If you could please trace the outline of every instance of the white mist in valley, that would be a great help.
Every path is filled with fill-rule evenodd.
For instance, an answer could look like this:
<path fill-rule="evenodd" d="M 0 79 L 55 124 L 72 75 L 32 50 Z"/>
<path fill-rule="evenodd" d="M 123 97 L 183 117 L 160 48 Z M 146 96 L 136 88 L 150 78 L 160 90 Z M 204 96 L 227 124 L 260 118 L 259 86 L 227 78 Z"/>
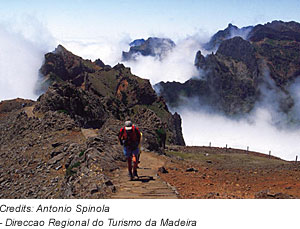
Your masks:
<path fill-rule="evenodd" d="M 188 110 L 189 109 L 183 109 L 179 111 L 182 118 L 183 135 L 187 145 L 208 146 L 210 142 L 214 147 L 223 147 L 227 146 L 232 148 L 247 149 L 248 146 L 250 150 L 268 154 L 270 150 L 272 155 L 288 160 L 294 160 L 296 155 L 300 155 L 300 130 L 291 130 L 279 129 L 271 124 L 271 115 L 268 111 L 261 108 L 256 111 L 253 117 L 254 122 L 250 122 L 245 119 L 243 120 L 236 120 L 227 118 L 219 114 L 214 113 Z"/>
<path fill-rule="evenodd" d="M 221 147 L 227 147 L 242 149 L 246 150 L 249 146 L 249 150 L 267 154 L 271 151 L 271 155 L 287 160 L 295 160 L 296 156 L 300 156 L 300 92 L 300 80 L 298 79 L 287 88 L 294 101 L 294 105 L 288 113 L 284 113 L 280 108 L 280 101 L 286 98 L 286 95 L 276 87 L 275 82 L 270 78 L 268 70 L 265 70 L 264 81 L 260 87 L 261 96 L 260 100 L 256 102 L 255 106 L 252 112 L 241 117 L 237 118 L 228 117 L 218 112 L 211 107 L 201 105 L 201 102 L 197 99 L 190 99 L 184 98 L 185 103 L 175 110 L 181 115 L 182 119 L 183 135 L 187 145 L 207 146 L 211 143 L 212 146 Z"/>

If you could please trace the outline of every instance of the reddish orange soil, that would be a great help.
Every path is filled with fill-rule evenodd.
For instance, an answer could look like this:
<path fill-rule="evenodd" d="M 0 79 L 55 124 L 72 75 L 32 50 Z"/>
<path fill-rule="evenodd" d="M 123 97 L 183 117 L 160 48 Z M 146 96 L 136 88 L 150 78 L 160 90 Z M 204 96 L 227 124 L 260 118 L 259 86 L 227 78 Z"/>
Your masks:
<path fill-rule="evenodd" d="M 263 154 L 248 152 L 248 154 L 244 151 L 231 149 L 227 150 L 219 148 L 191 147 L 185 147 L 178 150 L 177 155 L 183 152 L 185 156 L 190 158 L 182 160 L 182 158 L 172 156 L 172 159 L 168 160 L 165 167 L 169 173 L 158 173 L 162 178 L 177 189 L 181 198 L 300 198 L 300 163 L 288 162 L 275 158 L 268 158 L 268 156 Z M 199 154 L 206 155 L 209 160 L 204 157 L 196 158 L 194 156 Z M 234 159 L 239 157 L 239 161 Z M 187 171 L 187 169 L 193 170 L 195 171 Z"/>

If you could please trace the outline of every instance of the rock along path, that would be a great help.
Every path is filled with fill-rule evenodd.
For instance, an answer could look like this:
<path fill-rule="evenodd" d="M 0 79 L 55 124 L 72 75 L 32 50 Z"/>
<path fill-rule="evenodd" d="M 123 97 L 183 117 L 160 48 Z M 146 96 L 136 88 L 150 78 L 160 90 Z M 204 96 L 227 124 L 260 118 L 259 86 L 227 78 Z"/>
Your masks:
<path fill-rule="evenodd" d="M 138 172 L 139 178 L 132 181 L 129 180 L 127 168 L 123 168 L 116 172 L 113 182 L 116 187 L 116 193 L 110 198 L 121 199 L 174 199 L 178 198 L 176 190 L 169 185 L 160 178 L 157 174 L 158 168 L 164 166 L 164 160 L 162 160 L 162 157 L 151 152 L 143 152 L 140 158 L 140 162 Z"/>

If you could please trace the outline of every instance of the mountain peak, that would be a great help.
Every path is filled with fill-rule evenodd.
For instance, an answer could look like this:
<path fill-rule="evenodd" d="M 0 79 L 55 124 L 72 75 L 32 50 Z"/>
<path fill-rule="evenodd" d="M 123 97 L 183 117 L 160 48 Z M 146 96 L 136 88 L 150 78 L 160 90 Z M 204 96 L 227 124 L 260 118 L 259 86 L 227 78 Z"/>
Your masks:
<path fill-rule="evenodd" d="M 123 51 L 122 56 L 123 61 L 136 60 L 137 55 L 148 56 L 157 57 L 161 59 L 170 51 L 176 46 L 174 42 L 171 39 L 167 38 L 150 37 L 146 40 L 142 39 L 135 40 L 130 43 L 130 49 L 127 53 Z"/>
<path fill-rule="evenodd" d="M 156 124 L 168 126 L 167 121 L 171 116 L 165 104 L 156 94 L 148 80 L 142 79 L 132 74 L 129 67 L 125 67 L 123 63 L 119 63 L 112 68 L 104 63 L 98 58 L 94 63 L 89 60 L 85 60 L 80 57 L 73 54 L 60 44 L 53 52 L 45 54 L 45 61 L 40 70 L 43 80 L 47 82 L 47 85 L 52 85 L 56 82 L 56 86 L 43 96 L 41 109 L 45 112 L 50 106 L 52 110 L 67 109 L 79 123 L 97 128 L 101 127 L 97 120 L 105 110 L 111 111 L 114 118 L 120 119 L 131 115 L 131 109 L 138 110 L 139 106 L 151 106 L 155 107 L 154 112 L 158 113 L 161 120 Z M 100 116 L 95 115 L 100 112 L 103 105 L 98 105 L 99 109 L 87 114 L 85 110 L 78 113 L 79 108 L 84 106 L 83 103 L 75 104 L 69 104 L 69 99 L 65 100 L 70 94 L 77 99 L 71 100 L 81 101 L 85 101 L 85 103 L 95 107 L 93 101 L 87 101 L 87 95 L 100 103 L 109 104 L 108 107 L 103 108 Z M 182 137 L 171 137 L 170 141 L 176 142 L 176 138 L 181 139 L 181 143 L 185 144 L 181 134 L 178 134 Z M 59 101 L 55 102 L 60 95 L 65 95 Z M 85 119 L 92 114 L 89 121 Z M 52 94 L 57 94 L 54 100 Z M 51 100 L 52 106 L 47 105 Z M 175 133 L 171 135 L 177 136 Z M 155 144 L 151 144 L 153 145 L 155 149 Z"/>
<path fill-rule="evenodd" d="M 220 45 L 224 40 L 230 39 L 237 36 L 241 37 L 245 40 L 249 39 L 248 38 L 248 35 L 251 31 L 253 27 L 251 26 L 239 28 L 236 26 L 230 23 L 229 23 L 227 28 L 226 28 L 223 30 L 218 31 L 215 35 L 213 35 L 209 42 L 204 45 L 204 48 L 207 50 L 211 51 L 215 51 Z"/>
<path fill-rule="evenodd" d="M 238 29 L 239 28 L 231 23 L 229 23 L 227 28 L 224 30 L 234 28 Z"/>
<path fill-rule="evenodd" d="M 66 49 L 63 45 L 59 44 L 55 49 L 53 52 L 53 53 L 57 54 L 61 54 L 59 55 L 64 54 L 73 54 L 71 52 Z"/>

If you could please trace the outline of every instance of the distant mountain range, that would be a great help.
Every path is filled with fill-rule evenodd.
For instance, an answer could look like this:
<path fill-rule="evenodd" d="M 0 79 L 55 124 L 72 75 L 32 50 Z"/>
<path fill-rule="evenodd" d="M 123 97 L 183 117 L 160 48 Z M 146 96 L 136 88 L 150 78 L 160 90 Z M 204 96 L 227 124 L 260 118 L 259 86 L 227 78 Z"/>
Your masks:
<path fill-rule="evenodd" d="M 183 83 L 175 82 L 161 82 L 155 86 L 166 100 L 169 106 L 175 108 L 185 104 L 187 100 L 195 99 L 200 103 L 197 105 L 209 106 L 216 110 L 224 113 L 228 115 L 236 115 L 248 113 L 252 110 L 257 102 L 263 100 L 264 90 L 272 90 L 276 95 L 278 110 L 288 114 L 294 106 L 295 100 L 289 90 L 289 88 L 300 74 L 300 24 L 296 22 L 290 22 L 274 21 L 268 24 L 245 27 L 240 29 L 231 24 L 224 30 L 217 32 L 204 47 L 209 50 L 215 50 L 215 52 L 204 57 L 200 51 L 196 54 L 195 61 L 195 65 L 199 71 L 199 76 L 190 79 Z M 194 103 L 194 107 L 198 106 Z"/>

